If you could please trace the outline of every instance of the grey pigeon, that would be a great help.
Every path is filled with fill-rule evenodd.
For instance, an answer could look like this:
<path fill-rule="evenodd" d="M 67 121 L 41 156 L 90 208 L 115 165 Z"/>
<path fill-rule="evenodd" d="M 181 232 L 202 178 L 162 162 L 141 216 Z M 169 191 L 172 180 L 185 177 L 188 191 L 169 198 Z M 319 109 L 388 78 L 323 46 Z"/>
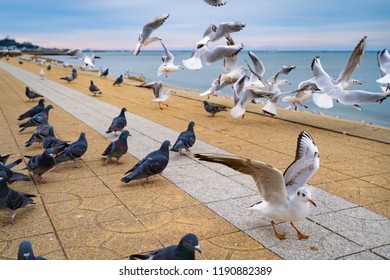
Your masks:
<path fill-rule="evenodd" d="M 45 107 L 44 105 L 45 99 L 41 98 L 39 101 L 38 105 L 35 106 L 30 109 L 24 113 L 19 116 L 18 120 L 22 120 L 27 118 L 31 118 L 37 114 L 41 112 L 42 112 Z"/>
<path fill-rule="evenodd" d="M 5 165 L 7 161 L 11 155 L 12 154 L 7 154 L 9 155 L 1 156 L 0 154 L 0 165 Z"/>
<path fill-rule="evenodd" d="M 51 70 L 51 64 L 49 64 L 46 69 L 49 71 Z"/>
<path fill-rule="evenodd" d="M 33 133 L 29 140 L 25 143 L 25 147 L 28 147 L 35 143 L 42 143 L 44 140 L 49 134 L 50 125 L 46 123 L 39 126 L 36 129 Z"/>
<path fill-rule="evenodd" d="M 119 160 L 127 151 L 128 150 L 127 139 L 129 135 L 131 136 L 128 130 L 123 130 L 120 135 L 119 138 L 115 141 L 110 143 L 103 153 L 102 155 L 107 157 L 106 161 L 101 165 L 105 166 L 112 160 L 112 156 L 117 158 L 117 164 L 123 164 L 119 162 Z"/>
<path fill-rule="evenodd" d="M 53 107 L 52 105 L 49 105 L 45 107 L 43 111 L 37 114 L 30 119 L 26 122 L 19 125 L 20 128 L 21 126 L 21 130 L 18 132 L 21 132 L 26 129 L 26 128 L 35 126 L 39 126 L 43 124 L 48 124 L 49 112 Z"/>
<path fill-rule="evenodd" d="M 120 86 L 121 83 L 122 85 L 123 81 L 123 75 L 120 75 L 115 81 L 113 84 L 113 86 L 118 85 Z"/>
<path fill-rule="evenodd" d="M 53 155 L 56 155 L 63 151 L 65 148 L 69 146 L 68 141 L 64 141 L 54 136 L 54 128 L 51 126 L 50 125 L 48 135 L 43 141 L 43 148 L 49 153 Z"/>
<path fill-rule="evenodd" d="M 107 133 L 115 132 L 115 136 L 117 131 L 122 131 L 127 124 L 126 118 L 125 116 L 126 108 L 122 108 L 120 114 L 116 117 L 113 120 L 110 126 L 106 132 Z"/>
<path fill-rule="evenodd" d="M 29 87 L 26 87 L 25 91 L 25 95 L 30 99 L 28 100 L 32 100 L 39 97 L 43 97 L 43 96 L 29 89 Z"/>
<path fill-rule="evenodd" d="M 107 77 L 107 76 L 109 73 L 109 68 L 104 69 L 106 70 L 100 71 L 99 70 L 100 76 L 101 77 Z"/>
<path fill-rule="evenodd" d="M 73 68 L 72 75 L 68 76 L 62 77 L 59 79 L 66 80 L 68 82 L 69 82 L 73 81 L 77 76 L 77 71 L 78 70 L 74 69 Z M 73 70 L 77 70 L 75 71 Z"/>
<path fill-rule="evenodd" d="M 36 179 L 38 183 L 47 183 L 47 182 L 44 178 L 43 180 L 42 174 L 43 174 L 51 169 L 56 165 L 56 161 L 54 157 L 46 151 L 45 151 L 41 154 L 40 154 L 33 156 L 24 156 L 29 159 L 29 160 L 25 169 L 28 169 L 33 175 Z"/>
<path fill-rule="evenodd" d="M 63 152 L 59 154 L 55 157 L 56 163 L 57 164 L 71 160 L 72 160 L 75 168 L 80 167 L 82 166 L 78 164 L 79 160 L 85 153 L 87 151 L 88 145 L 85 135 L 85 132 L 81 132 L 78 140 L 70 144 Z"/>
<path fill-rule="evenodd" d="M 31 181 L 31 178 L 28 176 L 22 173 L 13 171 L 11 169 L 22 162 L 23 160 L 20 158 L 15 161 L 11 163 L 6 165 L 5 163 L 9 155 L 4 157 L 6 159 L 2 159 L 2 162 L 4 161 L 4 163 L 1 163 L 0 164 L 0 171 L 2 171 L 6 172 L 8 178 L 7 181 L 10 185 L 11 184 L 16 181 Z"/>
<path fill-rule="evenodd" d="M 183 154 L 182 151 L 184 149 L 188 152 L 190 147 L 191 148 L 194 144 L 196 140 L 196 139 L 193 127 L 195 126 L 195 124 L 192 120 L 188 125 L 188 127 L 186 131 L 180 133 L 175 143 L 171 149 L 171 151 L 178 152 L 180 152 L 180 154 Z"/>
<path fill-rule="evenodd" d="M 91 79 L 89 89 L 94 95 L 95 97 L 96 95 L 97 94 L 102 94 L 101 90 L 95 85 L 94 84 L 92 80 Z"/>
<path fill-rule="evenodd" d="M 220 105 L 212 104 L 205 100 L 204 102 L 203 100 L 204 108 L 205 110 L 213 116 L 217 113 L 223 111 L 227 111 L 226 106 L 225 106 Z"/>
<path fill-rule="evenodd" d="M 201 252 L 200 247 L 198 243 L 198 239 L 196 235 L 191 233 L 188 233 L 181 239 L 178 245 L 173 245 L 156 250 L 146 254 L 134 254 L 129 256 L 129 260 L 138 260 L 136 259 L 145 260 L 195 260 L 195 251 Z"/>
<path fill-rule="evenodd" d="M 0 209 L 5 210 L 9 212 L 11 216 L 9 221 L 4 224 L 14 224 L 16 212 L 16 210 L 24 207 L 30 204 L 36 204 L 31 197 L 36 197 L 35 195 L 26 193 L 18 192 L 8 187 L 7 181 L 8 177 L 5 171 L 0 171 Z"/>
<path fill-rule="evenodd" d="M 127 183 L 133 180 L 143 179 L 146 178 L 146 183 L 150 182 L 147 177 L 161 173 L 165 169 L 168 164 L 169 160 L 169 151 L 170 141 L 166 140 L 162 144 L 159 150 L 154 151 L 150 153 L 144 158 L 138 162 L 135 166 L 125 173 L 126 174 L 130 173 L 130 174 L 122 178 L 121 181 Z"/>
<path fill-rule="evenodd" d="M 33 250 L 31 242 L 28 240 L 24 240 L 19 244 L 18 255 L 18 260 L 47 260 L 46 258 L 39 256 L 35 256 Z"/>

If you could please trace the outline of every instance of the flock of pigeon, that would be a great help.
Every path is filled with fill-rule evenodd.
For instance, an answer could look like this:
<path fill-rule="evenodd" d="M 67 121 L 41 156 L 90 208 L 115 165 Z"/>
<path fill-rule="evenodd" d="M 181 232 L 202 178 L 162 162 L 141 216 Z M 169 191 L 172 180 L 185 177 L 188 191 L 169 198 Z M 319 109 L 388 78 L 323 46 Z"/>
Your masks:
<path fill-rule="evenodd" d="M 303 130 L 298 136 L 295 159 L 283 173 L 264 162 L 234 156 L 215 154 L 195 154 L 194 157 L 200 160 L 222 164 L 252 177 L 263 200 L 250 208 L 258 210 L 270 219 L 276 237 L 281 240 L 286 237 L 275 228 L 275 221 L 288 222 L 297 232 L 299 239 L 307 239 L 308 236 L 299 231 L 293 223 L 304 219 L 308 216 L 311 204 L 316 206 L 306 185 L 320 165 L 318 149 L 311 135 Z M 243 48 L 243 44 L 235 44 L 230 34 L 244 29 L 245 24 L 238 22 L 229 22 L 218 25 L 210 24 L 203 37 L 196 43 L 191 58 L 182 61 L 185 67 L 192 70 L 202 69 L 202 61 L 208 64 L 224 59 L 224 71 L 213 83 L 212 87 L 200 95 L 207 96 L 214 94 L 225 85 L 233 85 L 235 105 L 231 111 L 233 118 L 244 117 L 246 105 L 260 98 L 268 98 L 263 110 L 273 115 L 277 114 L 275 104 L 284 93 L 278 88 L 287 82 L 280 77 L 293 70 L 295 66 L 283 66 L 275 75 L 268 79 L 264 78 L 264 66 L 258 57 L 252 52 L 247 53 L 253 64 L 247 63 L 247 67 L 251 73 L 250 78 L 246 76 L 246 67 L 237 67 L 237 56 Z M 323 107 L 332 106 L 333 99 L 343 104 L 356 106 L 368 102 L 381 102 L 390 95 L 390 56 L 386 49 L 378 53 L 378 61 L 382 77 L 376 81 L 382 85 L 382 92 L 375 93 L 359 90 L 347 90 L 350 86 L 360 82 L 350 78 L 354 70 L 359 64 L 365 50 L 366 38 L 364 36 L 352 53 L 348 64 L 337 79 L 332 79 L 321 66 L 319 57 L 314 58 L 311 66 L 313 78 L 300 84 L 295 96 L 290 98 L 290 102 L 304 106 L 304 100 L 311 97 Z M 28 147 L 35 143 L 42 143 L 44 150 L 42 154 L 27 156 L 28 160 L 26 168 L 31 172 L 37 183 L 46 183 L 42 175 L 62 162 L 73 161 L 75 167 L 80 167 L 79 160 L 87 152 L 88 145 L 85 133 L 81 132 L 78 140 L 72 143 L 55 137 L 53 126 L 49 125 L 49 111 L 53 108 L 52 104 L 45 106 L 45 98 L 26 87 L 26 95 L 30 100 L 39 99 L 39 104 L 19 116 L 19 120 L 30 119 L 20 125 L 21 131 L 31 127 L 37 128 L 25 145 Z M 159 149 L 148 154 L 127 172 L 121 181 L 127 183 L 133 180 L 145 179 L 148 183 L 151 177 L 162 172 L 168 165 L 170 151 L 186 154 L 196 142 L 194 129 L 195 123 L 191 120 L 186 131 L 181 133 L 172 147 L 169 140 L 164 141 Z M 10 155 L 0 156 L 0 209 L 10 211 L 11 217 L 7 224 L 14 224 L 16 210 L 33 203 L 35 195 L 18 192 L 7 187 L 14 182 L 31 180 L 27 175 L 10 170 L 23 160 L 19 159 L 12 163 L 6 164 Z M 133 54 L 138 55 L 143 47 L 156 41 L 160 42 L 165 51 L 163 62 L 158 69 L 158 76 L 178 71 L 184 68 L 174 64 L 174 57 L 159 37 L 151 37 L 152 32 L 161 26 L 169 18 L 169 13 L 153 19 L 145 25 Z M 163 248 L 143 255 L 139 254 L 131 255 L 129 259 L 195 259 L 195 251 L 200 251 L 197 237 L 193 234 L 189 233 L 180 240 L 179 244 Z M 102 165 L 107 165 L 114 157 L 120 165 L 120 158 L 128 151 L 127 140 L 131 133 L 124 128 L 127 124 L 125 113 L 127 108 L 122 108 L 120 113 L 112 122 L 106 133 L 120 133 L 117 140 L 109 144 L 102 154 L 107 159 Z M 158 102 L 161 110 L 173 90 L 163 91 L 163 82 L 148 82 L 139 86 L 153 89 L 155 97 L 153 101 Z M 20 243 L 18 259 L 45 259 L 34 255 L 31 243 L 27 240 Z M 225 106 L 216 105 L 204 100 L 204 109 L 213 116 L 219 112 L 227 110 Z M 93 66 L 95 58 L 86 56 L 76 49 L 68 53 L 77 57 L 87 65 Z M 91 80 L 89 89 L 95 96 L 103 93 Z M 60 78 L 69 82 L 77 78 L 77 70 L 73 69 L 71 75 Z M 210 5 L 221 6 L 227 3 L 217 0 L 204 1 Z M 227 39 L 227 45 L 210 45 L 223 38 Z M 122 74 L 112 85 L 120 85 L 123 81 Z M 108 76 L 108 69 L 98 72 L 101 77 Z"/>

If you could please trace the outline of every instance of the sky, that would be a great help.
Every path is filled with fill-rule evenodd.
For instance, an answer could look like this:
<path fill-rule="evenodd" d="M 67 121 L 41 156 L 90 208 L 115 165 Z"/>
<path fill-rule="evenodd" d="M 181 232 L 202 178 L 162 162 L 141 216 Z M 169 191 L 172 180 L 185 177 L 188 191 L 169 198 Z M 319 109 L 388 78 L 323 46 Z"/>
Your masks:
<path fill-rule="evenodd" d="M 191 49 L 201 39 L 206 28 L 211 24 L 237 21 L 246 23 L 245 29 L 232 35 L 236 43 L 243 43 L 246 50 L 351 50 L 363 36 L 368 36 L 367 49 L 375 51 L 390 47 L 390 17 L 388 13 L 389 5 L 388 0 L 319 0 L 227 0 L 227 5 L 220 7 L 211 7 L 202 0 L 72 0 L 61 1 L 51 0 L 15 0 L 2 2 L 0 10 L 0 40 L 7 36 L 20 42 L 26 41 L 45 47 L 95 49 L 134 50 L 138 36 L 144 24 L 153 18 L 168 12 L 170 16 L 163 25 L 152 34 L 161 38 L 170 50 Z M 145 50 L 161 49 L 160 44 L 150 44 Z"/>

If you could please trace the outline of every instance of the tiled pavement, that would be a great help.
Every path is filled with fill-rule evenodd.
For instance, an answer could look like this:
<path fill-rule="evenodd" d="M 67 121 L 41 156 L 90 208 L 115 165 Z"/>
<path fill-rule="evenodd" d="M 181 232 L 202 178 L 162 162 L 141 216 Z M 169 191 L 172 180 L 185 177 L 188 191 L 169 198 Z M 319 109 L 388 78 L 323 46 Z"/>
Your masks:
<path fill-rule="evenodd" d="M 259 199 L 251 178 L 216 164 L 200 163 L 190 157 L 171 154 L 171 159 L 166 171 L 149 186 L 139 182 L 126 185 L 119 181 L 124 172 L 148 152 L 159 147 L 160 143 L 166 139 L 175 140 L 179 132 L 134 114 L 127 113 L 128 127 L 131 132 L 129 153 L 123 165 L 102 167 L 101 152 L 113 137 L 105 134 L 106 128 L 121 108 L 49 80 L 41 80 L 35 75 L 0 62 L 1 67 L 17 77 L 21 82 L 5 72 L 1 72 L 0 80 L 2 119 L 2 145 L 1 154 L 13 152 L 15 156 L 41 152 L 39 148 L 25 148 L 23 144 L 30 133 L 19 133 L 16 120 L 18 115 L 30 107 L 32 102 L 24 102 L 24 85 L 28 85 L 43 94 L 55 107 L 49 118 L 59 136 L 67 140 L 76 140 L 80 131 L 85 131 L 90 145 L 81 169 L 73 169 L 70 164 L 62 164 L 45 176 L 50 183 L 43 185 L 16 183 L 10 187 L 40 194 L 39 205 L 18 211 L 16 225 L 0 229 L 0 258 L 14 258 L 18 241 L 28 237 L 48 258 L 57 259 L 117 259 L 126 258 L 130 253 L 143 252 L 176 242 L 184 233 L 192 231 L 200 237 L 203 254 L 196 257 L 204 259 L 390 259 L 389 187 L 388 182 L 389 158 L 388 145 L 366 140 L 346 139 L 336 134 L 331 136 L 342 141 L 354 141 L 353 145 L 326 154 L 320 149 L 322 164 L 320 170 L 311 183 L 322 188 L 311 188 L 318 205 L 307 220 L 297 224 L 305 233 L 311 235 L 309 240 L 298 240 L 293 230 L 286 224 L 277 225 L 287 234 L 287 239 L 281 242 L 275 238 L 269 223 L 245 208 Z M 288 165 L 297 142 L 274 138 L 275 147 L 271 150 L 236 138 L 230 147 L 226 141 L 223 145 L 230 152 L 253 158 L 254 149 L 260 149 L 264 155 L 273 152 L 274 166 Z M 226 153 L 226 151 L 206 143 L 215 141 L 215 135 L 207 133 L 206 127 L 201 127 L 201 137 L 205 142 L 198 140 L 192 152 L 213 152 Z M 365 166 L 350 166 L 347 159 L 357 158 L 368 160 Z M 378 159 L 382 160 L 382 170 L 377 170 Z M 349 201 L 337 196 L 341 192 Z M 282 152 L 275 155 L 275 150 L 279 150 L 280 145 Z M 329 131 L 321 132 L 330 138 Z M 283 152 L 288 149 L 291 153 Z"/>

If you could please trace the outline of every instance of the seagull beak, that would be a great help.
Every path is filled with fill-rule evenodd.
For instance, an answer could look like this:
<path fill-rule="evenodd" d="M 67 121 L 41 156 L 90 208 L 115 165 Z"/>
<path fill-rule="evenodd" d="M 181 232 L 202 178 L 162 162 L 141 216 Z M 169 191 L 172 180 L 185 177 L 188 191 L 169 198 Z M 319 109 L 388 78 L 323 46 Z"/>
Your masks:
<path fill-rule="evenodd" d="M 311 199 L 308 199 L 309 202 L 316 207 L 316 203 Z"/>
<path fill-rule="evenodd" d="M 194 249 L 200 253 L 201 253 L 200 245 L 197 245 L 193 248 L 196 248 Z"/>

